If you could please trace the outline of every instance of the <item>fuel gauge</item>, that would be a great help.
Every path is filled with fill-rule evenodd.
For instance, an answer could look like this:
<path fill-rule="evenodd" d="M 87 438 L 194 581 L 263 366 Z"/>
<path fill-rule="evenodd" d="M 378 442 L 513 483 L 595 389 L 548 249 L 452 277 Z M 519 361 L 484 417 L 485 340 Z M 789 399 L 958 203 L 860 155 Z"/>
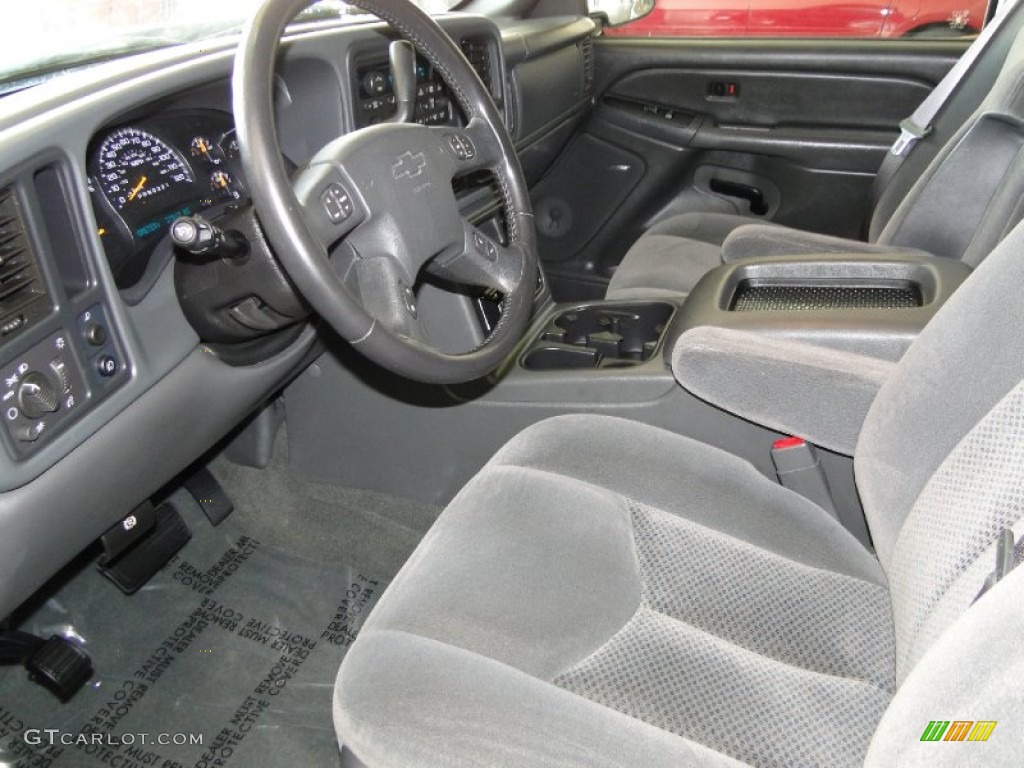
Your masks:
<path fill-rule="evenodd" d="M 210 179 L 210 186 L 213 191 L 221 196 L 233 199 L 239 199 L 240 195 L 239 191 L 235 188 L 231 177 L 226 171 L 218 170 L 211 174 Z"/>

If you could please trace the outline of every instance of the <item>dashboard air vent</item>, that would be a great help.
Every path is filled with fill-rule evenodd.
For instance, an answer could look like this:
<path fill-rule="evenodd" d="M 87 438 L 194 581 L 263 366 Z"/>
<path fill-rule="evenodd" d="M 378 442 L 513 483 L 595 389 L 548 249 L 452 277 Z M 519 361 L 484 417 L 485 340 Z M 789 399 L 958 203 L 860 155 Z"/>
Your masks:
<path fill-rule="evenodd" d="M 593 39 L 588 37 L 581 42 L 581 53 L 583 62 L 584 74 L 584 87 L 586 92 L 589 93 L 593 90 L 594 76 L 594 60 Z"/>
<path fill-rule="evenodd" d="M 463 38 L 461 42 L 461 49 L 469 62 L 491 94 L 495 95 L 491 77 L 490 52 L 487 40 L 483 38 Z"/>
<path fill-rule="evenodd" d="M 44 282 L 38 268 L 37 258 L 25 229 L 24 221 L 12 188 L 0 188 L 0 341 L 5 341 L 15 335 L 33 322 L 49 312 L 50 304 L 42 300 L 47 296 Z"/>

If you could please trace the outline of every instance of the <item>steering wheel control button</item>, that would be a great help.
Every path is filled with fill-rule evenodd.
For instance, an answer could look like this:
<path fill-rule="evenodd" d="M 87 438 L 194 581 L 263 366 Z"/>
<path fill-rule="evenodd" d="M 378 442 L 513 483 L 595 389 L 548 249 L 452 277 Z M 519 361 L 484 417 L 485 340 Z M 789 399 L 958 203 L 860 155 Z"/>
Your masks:
<path fill-rule="evenodd" d="M 108 378 L 114 375 L 118 370 L 119 366 L 115 357 L 110 354 L 102 354 L 97 360 L 96 367 L 101 376 Z"/>
<path fill-rule="evenodd" d="M 46 376 L 36 371 L 28 371 L 23 377 L 17 391 L 17 401 L 24 416 L 30 419 L 37 419 L 47 414 L 57 411 L 60 406 L 60 397 Z"/>
<path fill-rule="evenodd" d="M 462 134 L 450 133 L 445 136 L 449 146 L 456 158 L 463 161 L 467 161 L 473 159 L 476 154 L 475 147 L 468 137 Z"/>
<path fill-rule="evenodd" d="M 354 208 L 350 195 L 338 183 L 331 183 L 321 195 L 321 201 L 329 219 L 336 224 L 342 223 L 352 215 Z"/>
<path fill-rule="evenodd" d="M 495 244 L 481 234 L 477 232 L 473 234 L 474 247 L 479 253 L 494 262 L 497 258 L 497 248 Z"/>

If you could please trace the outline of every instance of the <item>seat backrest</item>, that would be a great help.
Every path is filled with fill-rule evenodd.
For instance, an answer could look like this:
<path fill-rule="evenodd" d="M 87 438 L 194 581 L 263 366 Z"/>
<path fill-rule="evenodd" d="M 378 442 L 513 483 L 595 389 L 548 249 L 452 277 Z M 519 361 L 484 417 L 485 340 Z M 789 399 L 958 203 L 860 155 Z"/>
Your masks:
<path fill-rule="evenodd" d="M 932 121 L 932 130 L 927 137 L 921 139 L 884 186 L 876 189 L 868 232 L 868 240 L 876 242 L 898 206 L 906 199 L 912 188 L 948 143 L 975 114 L 995 83 L 1019 30 L 1024 27 L 1024 2 L 1016 2 L 1012 8 L 1007 9 L 1008 16 L 969 70 L 950 95 Z"/>
<path fill-rule="evenodd" d="M 952 296 L 913 343 L 879 393 L 866 418 L 855 453 L 856 479 L 876 551 L 890 582 L 897 644 L 897 680 L 903 680 L 933 643 L 971 606 L 996 562 L 996 541 L 1005 529 L 1015 527 L 1015 541 L 1024 533 L 1024 336 L 1024 224 L 1019 224 Z"/>
<path fill-rule="evenodd" d="M 1024 192 L 1024 36 L 1024 3 L 1017 3 L 994 40 L 1012 32 L 1012 41 L 993 85 L 972 115 L 949 138 L 916 180 L 879 232 L 880 214 L 895 190 L 887 189 L 876 211 L 871 234 L 881 244 L 919 248 L 939 256 L 963 260 L 975 267 L 1024 215 L 1020 200 Z M 921 151 L 916 147 L 908 163 Z"/>

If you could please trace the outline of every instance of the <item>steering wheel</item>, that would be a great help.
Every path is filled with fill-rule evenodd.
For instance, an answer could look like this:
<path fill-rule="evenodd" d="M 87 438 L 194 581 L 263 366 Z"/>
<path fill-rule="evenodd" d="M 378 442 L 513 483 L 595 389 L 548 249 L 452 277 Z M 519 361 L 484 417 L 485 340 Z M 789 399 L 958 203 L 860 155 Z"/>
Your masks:
<path fill-rule="evenodd" d="M 424 54 L 445 80 L 468 120 L 465 126 L 426 127 L 414 124 L 379 124 L 341 136 L 324 146 L 294 179 L 286 172 L 277 138 L 273 109 L 274 68 L 283 29 L 310 0 L 266 0 L 244 29 L 234 66 L 233 103 L 241 158 L 255 209 L 269 242 L 298 291 L 333 329 L 371 360 L 403 376 L 429 383 L 453 383 L 479 378 L 494 369 L 515 348 L 530 318 L 537 275 L 536 237 L 527 187 L 512 143 L 489 93 L 454 42 L 432 18 L 407 0 L 356 0 L 355 4 L 385 20 Z M 423 268 L 456 285 L 493 289 L 503 294 L 502 315 L 489 336 L 477 348 L 457 355 L 443 352 L 428 344 L 418 317 L 413 289 Z M 454 176 L 483 168 L 494 173 L 504 199 L 508 244 L 494 241 L 461 216 L 451 182 Z"/>

